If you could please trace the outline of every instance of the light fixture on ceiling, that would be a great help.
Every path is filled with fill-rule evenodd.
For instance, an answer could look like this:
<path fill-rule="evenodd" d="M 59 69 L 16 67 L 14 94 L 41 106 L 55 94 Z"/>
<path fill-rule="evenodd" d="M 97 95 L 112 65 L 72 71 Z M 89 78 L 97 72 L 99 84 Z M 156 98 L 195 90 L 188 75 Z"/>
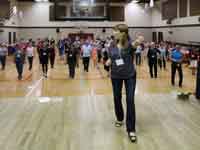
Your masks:
<path fill-rule="evenodd" d="M 150 0 L 150 7 L 154 7 L 154 0 Z"/>
<path fill-rule="evenodd" d="M 50 0 L 35 0 L 35 2 L 48 2 Z"/>
<path fill-rule="evenodd" d="M 149 5 L 148 3 L 145 3 L 144 7 L 145 5 L 145 9 L 146 9 L 150 6 Z"/>
<path fill-rule="evenodd" d="M 140 2 L 138 1 L 140 0 L 134 0 L 131 2 L 136 3 Z"/>

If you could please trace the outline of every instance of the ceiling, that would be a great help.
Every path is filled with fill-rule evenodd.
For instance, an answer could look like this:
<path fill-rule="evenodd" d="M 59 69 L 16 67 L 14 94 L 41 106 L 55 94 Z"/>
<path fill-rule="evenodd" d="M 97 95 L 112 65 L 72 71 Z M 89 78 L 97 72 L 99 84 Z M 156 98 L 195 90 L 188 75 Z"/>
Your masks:
<path fill-rule="evenodd" d="M 107 1 L 114 2 L 130 2 L 133 0 L 109 0 Z M 70 2 L 74 0 L 48 0 L 52 2 L 56 1 L 60 2 L 58 1 L 62 2 L 60 1 L 65 2 Z M 151 1 L 149 0 L 138 0 L 139 2 L 137 3 L 148 3 Z M 34 2 L 36 0 L 19 0 L 17 1 L 24 2 L 30 1 Z M 94 1 L 100 2 L 104 2 L 107 0 L 96 0 Z M 153 0 L 156 1 L 160 1 L 158 0 Z"/>

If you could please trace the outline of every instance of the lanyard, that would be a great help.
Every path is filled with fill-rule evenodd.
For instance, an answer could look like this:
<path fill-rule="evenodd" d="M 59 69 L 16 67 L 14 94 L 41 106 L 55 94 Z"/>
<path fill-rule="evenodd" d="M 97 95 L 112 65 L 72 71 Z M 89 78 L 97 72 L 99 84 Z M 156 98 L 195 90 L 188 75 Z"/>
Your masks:
<path fill-rule="evenodd" d="M 122 56 L 121 53 L 122 49 L 118 48 L 117 47 L 118 54 L 121 60 Z"/>

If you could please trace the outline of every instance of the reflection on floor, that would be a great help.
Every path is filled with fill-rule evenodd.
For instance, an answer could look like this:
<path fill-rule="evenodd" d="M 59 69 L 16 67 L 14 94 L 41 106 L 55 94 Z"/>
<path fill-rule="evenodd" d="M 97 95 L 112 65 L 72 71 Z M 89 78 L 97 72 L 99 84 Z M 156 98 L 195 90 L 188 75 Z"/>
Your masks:
<path fill-rule="evenodd" d="M 33 72 L 28 72 L 26 67 L 23 81 L 17 81 L 14 64 L 10 63 L 6 70 L 0 73 L 0 130 L 0 150 L 95 150 L 193 150 L 200 150 L 200 103 L 192 96 L 189 101 L 185 101 L 177 100 L 176 95 L 178 91 L 194 91 L 195 85 L 195 79 L 188 68 L 184 68 L 184 83 L 182 89 L 170 86 L 170 67 L 168 63 L 167 71 L 159 71 L 159 79 L 150 79 L 146 63 L 137 68 L 137 79 L 136 99 L 137 119 L 138 143 L 134 144 L 130 143 L 125 132 L 125 127 L 119 128 L 115 128 L 113 123 L 115 119 L 113 109 L 112 90 L 109 77 L 107 78 L 102 66 L 98 69 L 91 67 L 89 73 L 84 73 L 81 65 L 77 72 L 76 78 L 72 80 L 68 78 L 67 69 L 63 62 L 58 61 L 54 69 L 50 70 L 48 79 L 41 78 L 40 69 L 36 61 Z M 123 104 L 125 102 L 123 96 Z"/>

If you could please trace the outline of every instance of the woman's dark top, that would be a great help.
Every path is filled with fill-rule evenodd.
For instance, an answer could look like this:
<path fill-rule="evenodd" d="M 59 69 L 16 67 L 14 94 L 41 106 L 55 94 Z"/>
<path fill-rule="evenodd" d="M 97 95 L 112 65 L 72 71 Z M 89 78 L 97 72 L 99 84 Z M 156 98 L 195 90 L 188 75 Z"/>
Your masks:
<path fill-rule="evenodd" d="M 49 50 L 48 48 L 40 48 L 40 50 L 41 62 L 44 64 L 48 64 Z"/>
<path fill-rule="evenodd" d="M 147 55 L 148 56 L 148 60 L 151 61 L 157 61 L 157 53 L 161 53 L 160 52 L 157 48 L 150 48 Z"/>
<path fill-rule="evenodd" d="M 68 51 L 67 56 L 68 64 L 70 65 L 74 64 L 72 65 L 76 64 L 76 51 L 74 46 L 72 46 Z"/>
<path fill-rule="evenodd" d="M 116 46 L 111 48 L 110 49 L 110 55 L 109 53 L 111 60 L 111 78 L 114 79 L 128 79 L 132 77 L 136 74 L 135 68 L 133 62 L 133 57 L 134 51 L 132 47 L 133 46 L 129 46 L 129 47 L 125 49 L 120 51 Z M 119 60 L 120 58 L 123 59 L 124 64 L 122 65 L 117 65 L 116 60 Z"/>
<path fill-rule="evenodd" d="M 14 57 L 15 55 L 15 63 L 22 63 L 23 65 L 25 58 L 25 54 L 21 51 L 17 51 L 19 50 L 16 51 Z"/>
<path fill-rule="evenodd" d="M 49 53 L 50 58 L 51 57 L 55 57 L 55 48 L 51 47 L 48 49 Z"/>

